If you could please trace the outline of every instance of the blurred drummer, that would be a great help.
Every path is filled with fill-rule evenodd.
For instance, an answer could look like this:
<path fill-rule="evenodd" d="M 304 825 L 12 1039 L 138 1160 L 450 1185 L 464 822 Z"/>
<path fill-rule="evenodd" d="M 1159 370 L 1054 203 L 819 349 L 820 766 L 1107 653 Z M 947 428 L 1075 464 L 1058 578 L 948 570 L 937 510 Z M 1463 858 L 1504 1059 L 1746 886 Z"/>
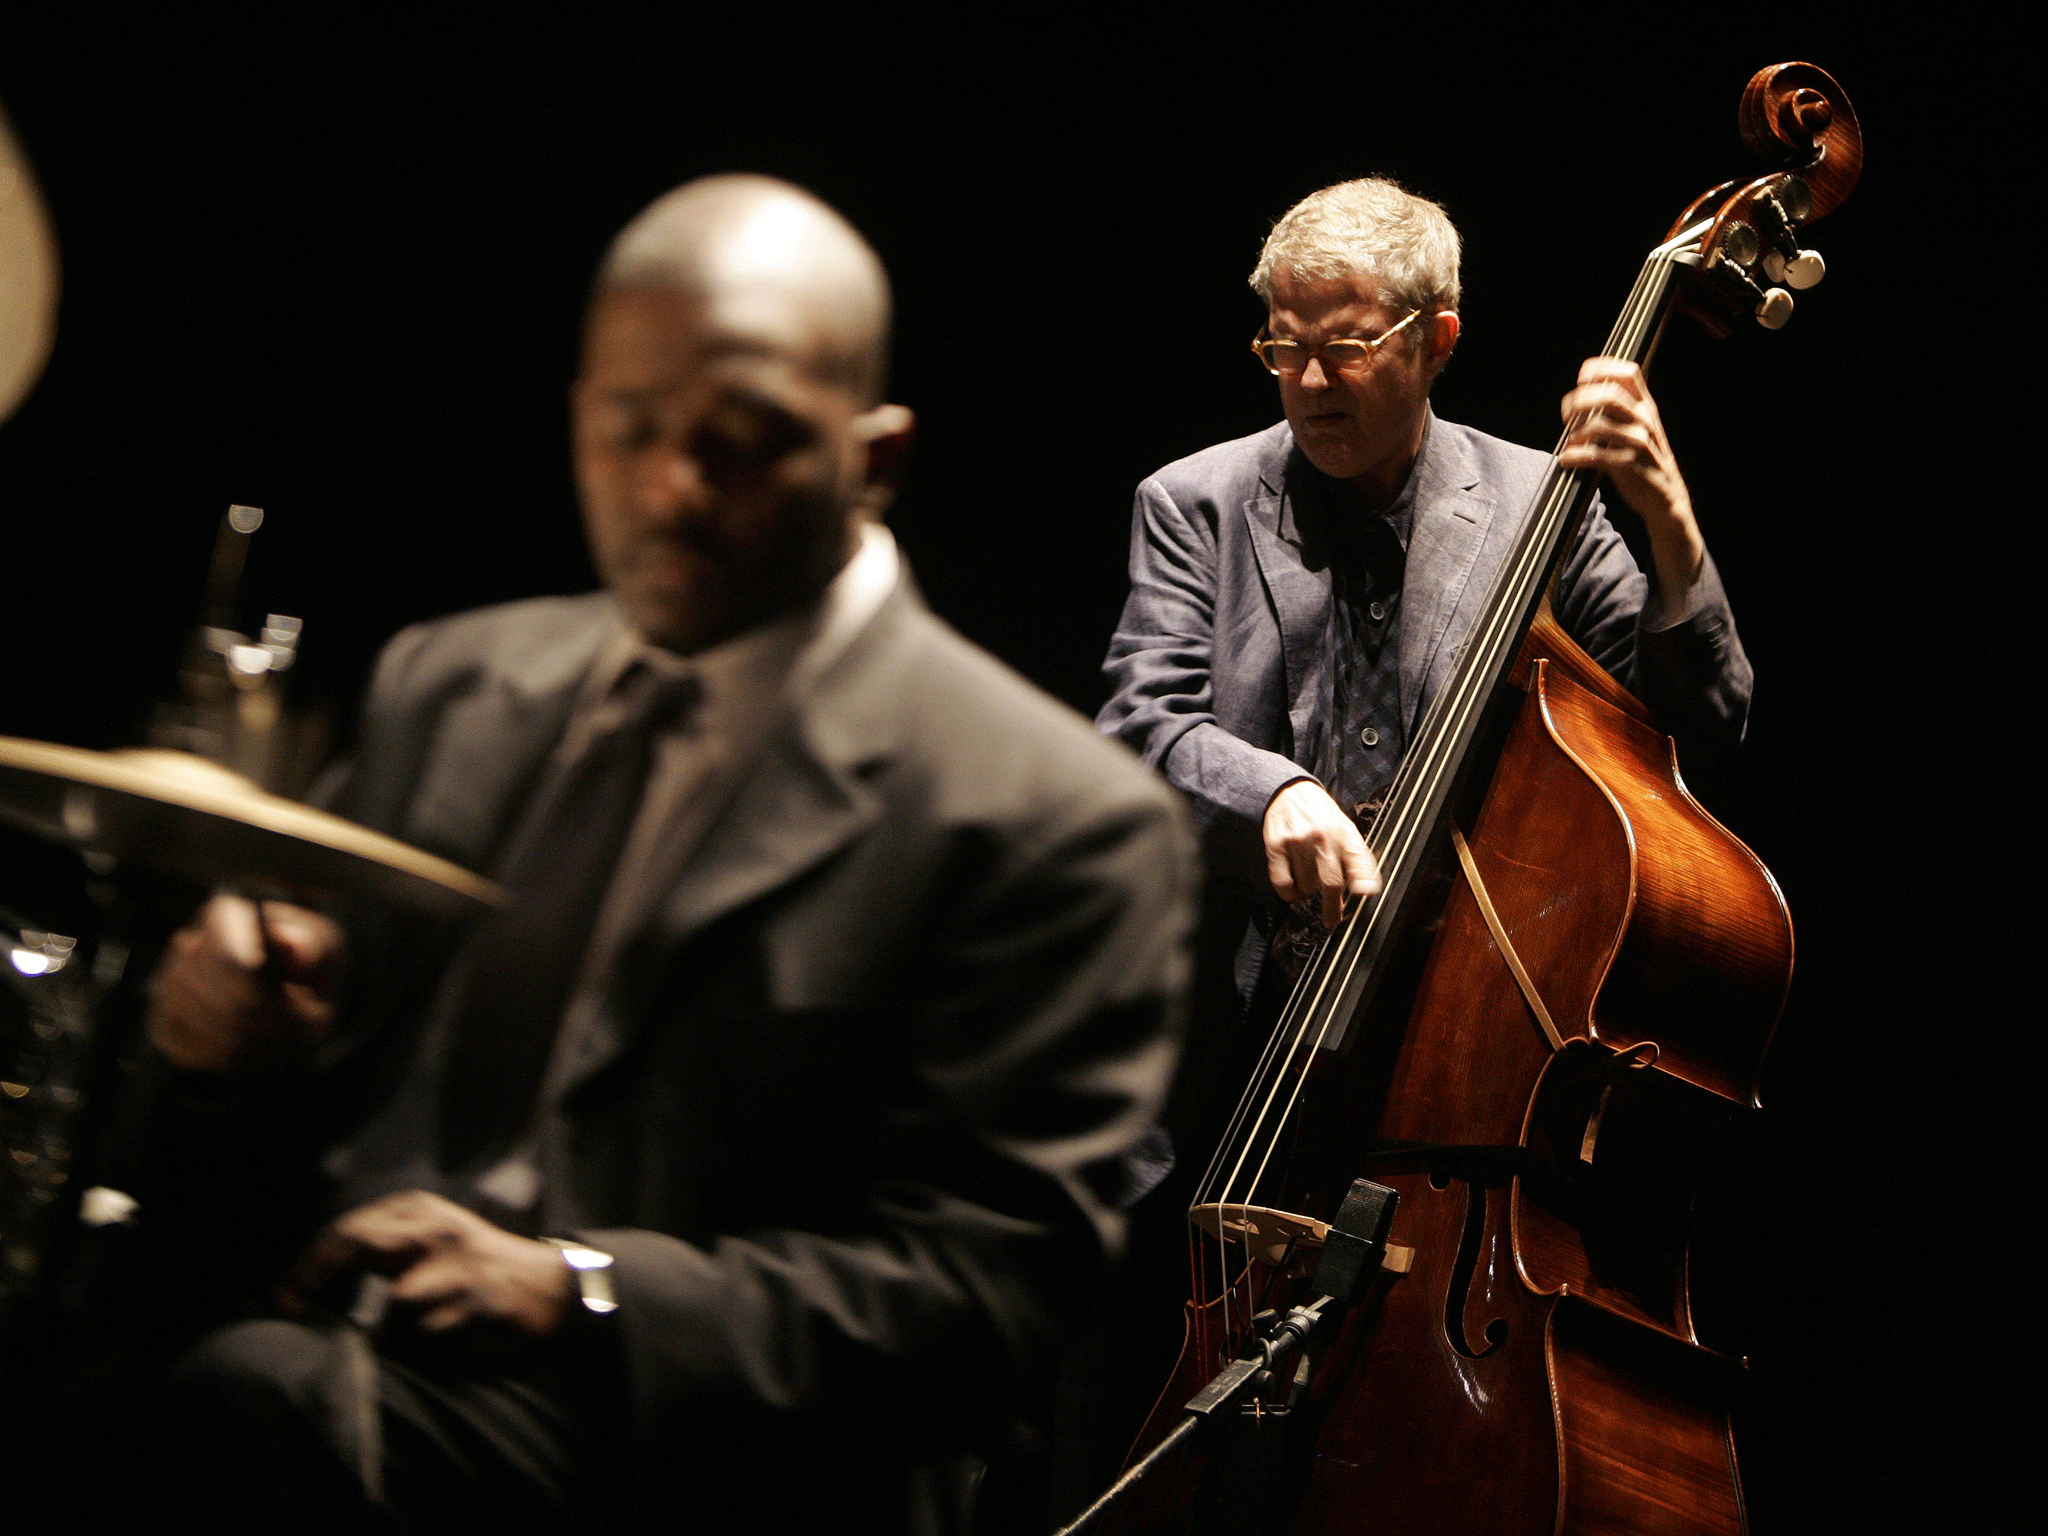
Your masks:
<path fill-rule="evenodd" d="M 513 900 L 458 941 L 437 944 L 391 915 L 216 898 L 173 943 L 155 987 L 149 1036 L 185 1087 L 141 1198 L 159 1250 L 220 1321 L 177 1367 L 157 1434 L 167 1486 L 221 1529 L 558 1531 L 735 1519 L 761 1530 L 950 1528 L 1045 1406 L 1046 1376 L 1122 1227 L 1117 1212 L 1170 1071 L 1188 920 L 1189 852 L 1172 795 L 1128 754 L 944 627 L 921 604 L 881 518 L 912 438 L 911 412 L 882 400 L 890 295 L 877 257 L 841 217 L 803 191 L 758 177 L 719 177 L 664 196 L 621 233 L 599 271 L 573 403 L 576 479 L 604 593 L 491 608 L 405 631 L 382 656 L 337 811 L 500 880 Z"/>

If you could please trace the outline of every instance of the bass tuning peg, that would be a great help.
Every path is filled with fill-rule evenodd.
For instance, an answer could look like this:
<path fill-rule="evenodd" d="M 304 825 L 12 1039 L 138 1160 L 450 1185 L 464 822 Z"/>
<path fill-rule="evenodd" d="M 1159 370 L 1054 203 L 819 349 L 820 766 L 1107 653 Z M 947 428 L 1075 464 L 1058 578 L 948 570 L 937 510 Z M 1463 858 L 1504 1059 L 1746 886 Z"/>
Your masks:
<path fill-rule="evenodd" d="M 1808 249 L 1799 249 L 1789 259 L 1775 251 L 1767 253 L 1763 259 L 1764 268 L 1773 281 L 1801 291 L 1813 288 L 1824 278 L 1826 270 L 1825 262 L 1818 252 Z"/>
<path fill-rule="evenodd" d="M 1755 311 L 1755 319 L 1766 329 L 1774 331 L 1783 328 L 1791 316 L 1794 306 L 1793 296 L 1782 287 L 1773 287 L 1763 293 Z"/>

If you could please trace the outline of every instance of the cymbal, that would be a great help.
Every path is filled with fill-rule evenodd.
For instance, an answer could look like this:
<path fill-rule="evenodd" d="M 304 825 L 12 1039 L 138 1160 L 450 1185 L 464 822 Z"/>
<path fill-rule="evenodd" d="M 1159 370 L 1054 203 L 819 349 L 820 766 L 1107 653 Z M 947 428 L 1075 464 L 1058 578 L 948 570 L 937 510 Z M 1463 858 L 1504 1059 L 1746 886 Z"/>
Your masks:
<path fill-rule="evenodd" d="M 34 385 L 48 358 L 54 337 L 59 281 L 58 257 L 50 223 L 27 160 L 13 134 L 4 113 L 0 111 L 0 421 L 6 421 Z"/>
<path fill-rule="evenodd" d="M 235 884 L 317 890 L 380 900 L 427 916 L 471 917 L 508 899 L 501 888 L 469 870 L 350 821 L 265 792 L 250 780 L 195 755 L 157 748 L 104 753 L 0 736 L 0 816 L 48 839 L 150 866 L 204 885 Z"/>

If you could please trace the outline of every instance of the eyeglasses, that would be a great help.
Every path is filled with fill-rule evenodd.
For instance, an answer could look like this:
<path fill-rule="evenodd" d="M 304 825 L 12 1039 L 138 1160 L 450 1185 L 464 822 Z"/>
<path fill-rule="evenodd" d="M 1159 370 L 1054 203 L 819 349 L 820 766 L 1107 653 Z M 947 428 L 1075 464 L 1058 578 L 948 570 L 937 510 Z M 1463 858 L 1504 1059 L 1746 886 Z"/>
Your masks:
<path fill-rule="evenodd" d="M 1355 377 L 1365 374 L 1379 348 L 1425 312 L 1419 307 L 1376 338 L 1338 338 L 1313 346 L 1289 339 L 1259 337 L 1251 343 L 1252 349 L 1269 372 L 1276 376 L 1295 377 L 1304 371 L 1311 356 L 1320 357 L 1327 372 Z"/>

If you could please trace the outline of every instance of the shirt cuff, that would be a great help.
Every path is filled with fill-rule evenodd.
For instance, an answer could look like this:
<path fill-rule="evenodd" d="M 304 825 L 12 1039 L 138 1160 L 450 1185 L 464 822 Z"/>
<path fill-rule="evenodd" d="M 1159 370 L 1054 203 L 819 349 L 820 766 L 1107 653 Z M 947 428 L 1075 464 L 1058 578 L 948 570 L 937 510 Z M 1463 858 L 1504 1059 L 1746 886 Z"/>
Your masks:
<path fill-rule="evenodd" d="M 1658 589 L 1653 576 L 1651 583 L 1650 612 L 1646 614 L 1645 628 L 1652 633 L 1674 629 L 1690 622 L 1707 603 L 1707 563 L 1703 560 L 1700 572 L 1676 601 Z"/>
<path fill-rule="evenodd" d="M 1675 600 L 1659 590 L 1653 572 L 1649 577 L 1649 597 L 1642 620 L 1643 630 L 1648 633 L 1661 633 L 1693 623 L 1705 610 L 1726 605 L 1725 593 L 1711 552 L 1703 552 L 1700 568 L 1692 582 Z"/>
<path fill-rule="evenodd" d="M 1167 753 L 1163 764 L 1167 779 L 1200 806 L 1241 817 L 1255 825 L 1259 823 L 1275 794 L 1289 783 L 1308 776 L 1300 765 L 1280 754 L 1252 746 L 1207 720 L 1184 732 Z"/>

